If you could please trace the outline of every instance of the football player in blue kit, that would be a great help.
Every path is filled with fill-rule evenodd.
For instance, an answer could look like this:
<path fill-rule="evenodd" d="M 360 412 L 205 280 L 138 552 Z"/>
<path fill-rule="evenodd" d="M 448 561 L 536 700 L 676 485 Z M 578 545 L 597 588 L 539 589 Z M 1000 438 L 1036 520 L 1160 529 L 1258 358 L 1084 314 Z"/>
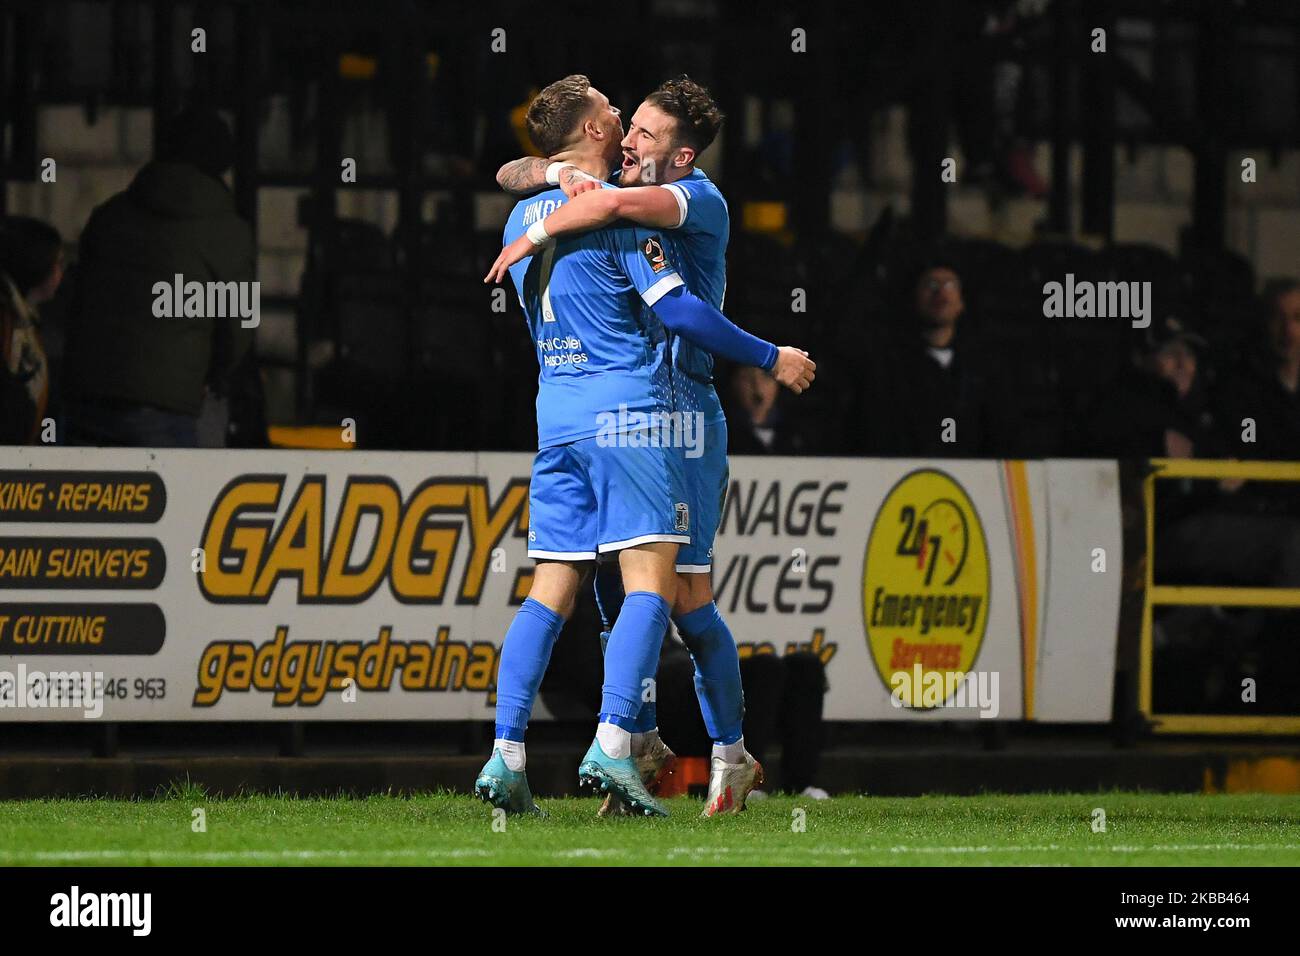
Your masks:
<path fill-rule="evenodd" d="M 504 233 L 507 244 L 522 235 L 544 246 L 542 254 L 509 270 L 537 348 L 540 371 L 537 407 L 539 443 L 530 490 L 529 555 L 537 560 L 532 588 L 507 632 L 498 672 L 496 737 L 491 757 L 476 781 L 475 792 L 494 805 L 513 812 L 539 812 L 526 785 L 524 731 L 555 640 L 572 609 L 587 564 L 601 554 L 616 554 L 627 594 L 609 637 L 598 732 L 579 768 L 580 782 L 616 796 L 634 812 L 661 815 L 667 812 L 645 788 L 631 753 L 631 730 L 641 709 L 642 690 L 654 676 L 659 648 L 676 594 L 675 563 L 679 546 L 691 540 L 682 446 L 656 441 L 654 428 L 609 433 L 609 419 L 647 421 L 671 415 L 668 331 L 685 336 L 714 353 L 804 384 L 811 380 L 810 363 L 800 350 L 775 347 L 740 330 L 689 291 L 663 251 L 660 236 L 630 224 L 549 242 L 541 224 L 566 198 L 556 188 L 518 203 Z M 546 88 L 529 107 L 529 134 L 548 154 L 595 175 L 610 167 L 619 154 L 623 131 L 620 116 L 584 76 L 570 76 Z"/>
<path fill-rule="evenodd" d="M 723 116 L 705 89 L 685 76 L 663 83 L 641 103 L 621 144 L 622 162 L 617 174 L 619 190 L 561 157 L 520 159 L 503 167 L 497 179 L 509 191 L 526 192 L 557 182 L 572 200 L 548 211 L 539 228 L 507 245 L 487 277 L 498 281 L 536 252 L 544 258 L 551 249 L 538 238 L 578 237 L 621 220 L 660 230 L 670 260 L 693 293 L 720 310 L 726 287 L 725 253 L 730 233 L 726 200 L 694 161 L 715 138 Z M 679 547 L 675 568 L 679 579 L 672 601 L 672 618 L 694 660 L 697 696 L 713 743 L 709 789 L 703 816 L 742 810 L 748 793 L 762 782 L 762 769 L 745 749 L 742 735 L 743 701 L 736 645 L 714 602 L 711 586 L 712 551 L 728 479 L 725 417 L 713 383 L 713 356 L 708 349 L 669 331 L 674 410 L 701 422 L 704 438 L 699 454 L 688 454 L 684 462 L 692 541 Z M 632 725 L 631 752 L 644 786 L 651 791 L 674 757 L 659 736 L 654 702 L 644 702 Z M 626 580 L 611 563 L 597 565 L 596 591 L 608 641 L 624 609 Z M 812 382 L 815 365 L 804 354 L 806 374 L 782 382 L 798 392 Z M 629 809 L 614 793 L 608 796 L 600 812 Z"/>

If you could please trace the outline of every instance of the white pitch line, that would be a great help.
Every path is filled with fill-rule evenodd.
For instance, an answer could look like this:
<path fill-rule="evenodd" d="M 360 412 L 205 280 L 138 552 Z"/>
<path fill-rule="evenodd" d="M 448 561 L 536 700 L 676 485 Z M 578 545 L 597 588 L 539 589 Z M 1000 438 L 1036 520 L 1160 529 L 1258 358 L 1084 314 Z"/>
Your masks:
<path fill-rule="evenodd" d="M 455 849 L 439 851 L 411 849 L 396 849 L 376 851 L 348 850 L 284 850 L 197 851 L 177 850 L 93 850 L 71 851 L 0 851 L 0 862 L 74 862 L 100 860 L 142 860 L 171 859 L 219 862 L 243 860 L 342 860 L 363 857 L 406 858 L 451 857 L 490 857 L 496 855 L 493 850 Z"/>
<path fill-rule="evenodd" d="M 919 847 L 897 846 L 888 848 L 890 853 L 983 853 L 1006 852 L 1046 852 L 1069 851 L 1125 853 L 1154 852 L 1174 852 L 1240 850 L 1291 850 L 1300 849 L 1300 844 L 1173 844 L 1086 846 L 1042 845 L 957 846 L 941 847 Z"/>
<path fill-rule="evenodd" d="M 978 846 L 897 846 L 811 847 L 804 849 L 787 845 L 776 849 L 717 847 L 675 847 L 657 851 L 638 848 L 576 848 L 532 851 L 536 858 L 561 860 L 614 858 L 658 852 L 668 857 L 765 856 L 773 852 L 788 856 L 841 856 L 854 858 L 873 853 L 906 854 L 967 854 L 1076 852 L 1101 853 L 1168 853 L 1208 851 L 1300 850 L 1300 844 L 1173 844 L 1094 846 L 1030 845 Z M 320 850 L 242 850 L 220 851 L 159 850 L 116 850 L 22 851 L 0 850 L 0 863 L 69 863 L 103 861 L 145 862 L 180 861 L 231 863 L 243 861 L 267 861 L 398 860 L 490 859 L 498 856 L 500 851 L 480 848 L 450 849 L 401 848 L 381 850 L 324 849 Z"/>

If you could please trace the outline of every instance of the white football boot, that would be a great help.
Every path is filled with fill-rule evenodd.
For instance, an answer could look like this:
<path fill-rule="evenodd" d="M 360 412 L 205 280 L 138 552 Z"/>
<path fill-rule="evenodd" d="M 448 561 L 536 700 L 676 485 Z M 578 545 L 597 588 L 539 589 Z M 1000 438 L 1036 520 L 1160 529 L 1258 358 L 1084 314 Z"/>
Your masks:
<path fill-rule="evenodd" d="M 632 756 L 644 785 L 652 795 L 656 794 L 663 781 L 673 772 L 676 762 L 676 756 L 656 732 L 643 751 Z M 628 806 L 616 795 L 610 793 L 605 798 L 598 811 L 598 816 L 619 815 L 629 815 Z"/>
<path fill-rule="evenodd" d="M 746 751 L 743 763 L 731 764 L 716 756 L 711 757 L 708 795 L 701 816 L 707 818 L 722 814 L 737 813 L 745 809 L 746 800 L 752 790 L 760 786 L 764 780 L 763 767 Z"/>

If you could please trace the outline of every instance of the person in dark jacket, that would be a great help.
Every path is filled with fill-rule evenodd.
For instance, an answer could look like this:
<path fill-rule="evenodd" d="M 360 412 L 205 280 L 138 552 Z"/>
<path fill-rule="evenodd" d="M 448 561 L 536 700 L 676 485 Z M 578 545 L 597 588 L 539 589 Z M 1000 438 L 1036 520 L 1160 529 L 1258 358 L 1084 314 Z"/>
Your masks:
<path fill-rule="evenodd" d="M 215 110 L 191 109 L 173 118 L 161 128 L 156 159 L 143 167 L 126 190 L 95 209 L 81 237 L 77 291 L 69 318 L 65 380 L 65 435 L 71 444 L 180 447 L 199 445 L 198 418 L 208 392 L 223 392 L 229 374 L 250 350 L 254 332 L 237 315 L 160 317 L 156 312 L 155 284 L 176 282 L 251 283 L 255 277 L 255 244 L 250 225 L 237 215 L 232 194 L 220 177 L 232 164 L 234 149 L 228 127 Z"/>
<path fill-rule="evenodd" d="M 776 380 L 763 370 L 749 367 L 737 367 L 732 370 L 726 410 L 729 453 L 733 455 L 795 455 L 808 453 L 808 441 L 805 429 L 788 417 Z"/>
<path fill-rule="evenodd" d="M 37 307 L 53 298 L 63 278 L 63 251 L 60 233 L 46 223 L 26 217 L 10 217 L 0 221 L 0 444 L 31 444 L 37 441 L 49 397 L 50 370 L 38 323 Z"/>
<path fill-rule="evenodd" d="M 1225 435 L 1235 457 L 1277 461 L 1300 461 L 1300 280 L 1286 279 L 1269 283 L 1264 292 L 1264 320 L 1259 342 L 1241 368 L 1227 378 L 1218 398 Z"/>
<path fill-rule="evenodd" d="M 1144 348 L 1133 367 L 1122 373 L 1096 402 L 1086 429 L 1092 451 L 1104 457 L 1200 457 L 1222 457 L 1224 450 L 1210 405 L 1204 357 L 1207 342 L 1175 316 L 1166 316 L 1149 327 Z"/>
<path fill-rule="evenodd" d="M 883 332 L 866 357 L 855 402 L 859 435 L 848 443 L 854 454 L 929 457 L 992 457 L 1009 455 L 1014 431 L 1006 426 L 1008 399 L 997 384 L 994 370 L 968 325 L 960 275 L 944 260 L 931 260 L 912 273 L 913 280 L 906 285 L 908 317 L 897 333 Z"/>
<path fill-rule="evenodd" d="M 1293 482 L 1227 480 L 1165 480 L 1156 482 L 1155 584 L 1186 585 L 1300 588 L 1300 497 Z M 1173 374 L 1179 401 L 1160 410 L 1142 406 L 1142 396 L 1114 395 L 1115 415 L 1131 419 L 1130 434 L 1140 433 L 1147 421 L 1147 450 L 1134 449 L 1135 453 L 1168 457 L 1300 458 L 1300 412 L 1295 404 L 1295 377 L 1300 374 L 1300 286 L 1294 286 L 1290 302 L 1283 286 L 1266 296 L 1268 311 L 1262 345 L 1254 359 L 1213 393 L 1208 404 L 1197 398 L 1201 373 L 1184 389 Z M 1253 607 L 1226 610 L 1212 607 L 1176 606 L 1161 609 L 1155 621 L 1157 652 L 1182 676 L 1164 682 L 1163 709 L 1240 709 L 1240 677 L 1254 675 L 1271 704 L 1295 699 L 1300 682 L 1295 636 L 1297 614 Z M 1241 442 L 1244 418 L 1252 420 L 1257 443 Z"/>

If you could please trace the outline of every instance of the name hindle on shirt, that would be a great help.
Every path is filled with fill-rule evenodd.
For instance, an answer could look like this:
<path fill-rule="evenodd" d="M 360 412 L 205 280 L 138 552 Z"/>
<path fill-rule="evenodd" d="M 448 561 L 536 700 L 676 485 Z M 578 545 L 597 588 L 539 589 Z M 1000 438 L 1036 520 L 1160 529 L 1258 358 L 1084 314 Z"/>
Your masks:
<path fill-rule="evenodd" d="M 522 224 L 526 227 L 536 222 L 543 220 L 561 204 L 562 200 L 548 199 L 530 204 L 525 210 Z"/>
<path fill-rule="evenodd" d="M 579 351 L 582 347 L 580 340 L 571 334 L 563 337 L 537 338 L 537 344 L 543 365 L 550 367 L 572 364 L 580 364 L 588 361 L 588 356 L 585 352 Z"/>

